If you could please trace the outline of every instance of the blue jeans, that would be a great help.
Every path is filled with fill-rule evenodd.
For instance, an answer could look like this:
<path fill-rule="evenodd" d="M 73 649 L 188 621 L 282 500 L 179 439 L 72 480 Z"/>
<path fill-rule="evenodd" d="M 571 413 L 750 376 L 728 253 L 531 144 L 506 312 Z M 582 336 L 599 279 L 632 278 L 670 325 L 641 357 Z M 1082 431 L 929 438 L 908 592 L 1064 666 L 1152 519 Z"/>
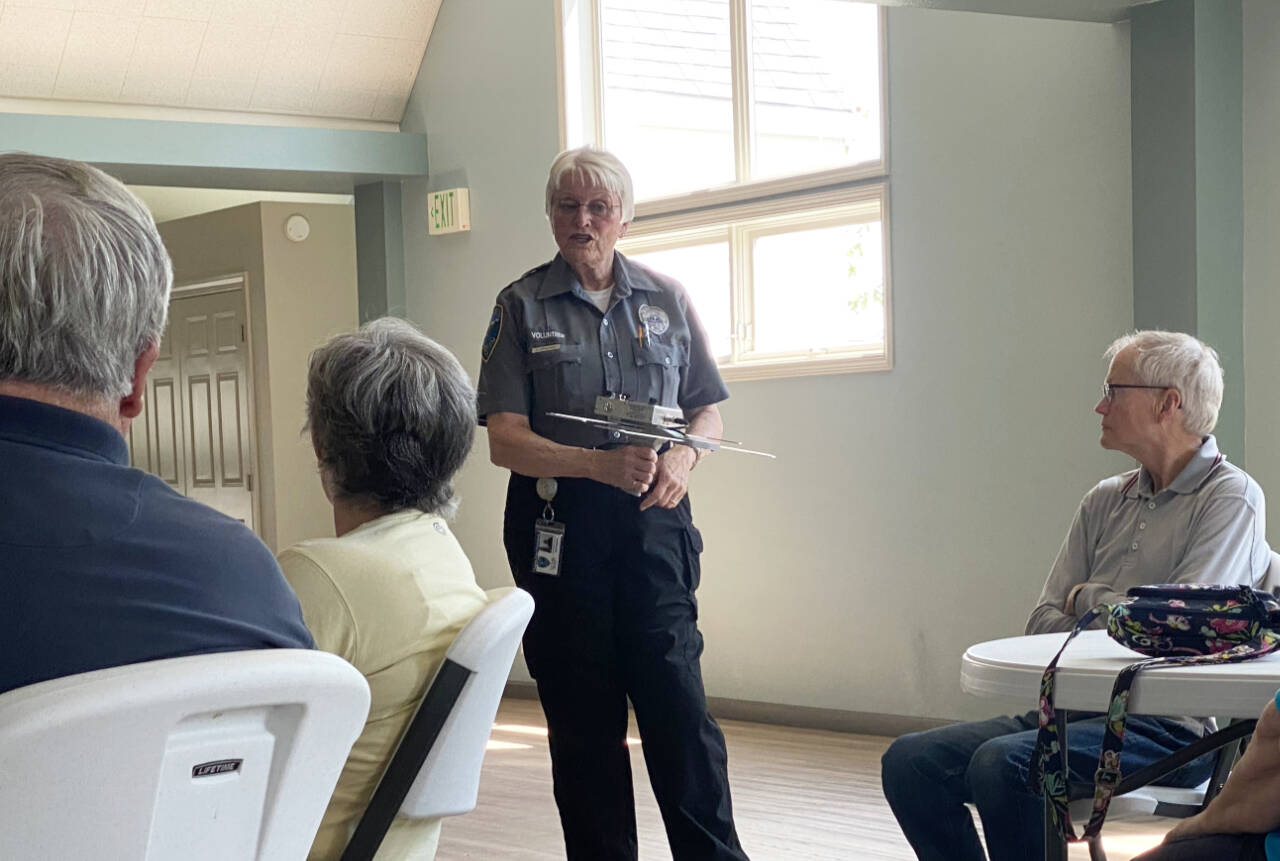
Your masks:
<path fill-rule="evenodd" d="M 1035 861 L 1044 857 L 1044 810 L 1041 796 L 1029 792 L 1026 783 L 1037 732 L 1037 713 L 1031 711 L 1023 715 L 999 717 L 984 721 L 960 723 L 899 737 L 882 756 L 882 786 L 886 797 L 906 837 L 921 861 L 983 861 L 989 856 L 992 861 Z M 1122 767 L 1127 775 L 1156 761 L 1201 737 L 1195 721 L 1131 715 L 1126 723 Z M 1073 798 L 1090 796 L 1103 732 L 1103 719 L 1094 713 L 1068 713 L 1068 766 Z M 1161 778 L 1161 785 L 1193 787 L 1207 779 L 1212 768 L 1212 755 L 1207 755 Z M 981 817 L 987 848 L 985 854 L 965 804 L 974 803 Z"/>

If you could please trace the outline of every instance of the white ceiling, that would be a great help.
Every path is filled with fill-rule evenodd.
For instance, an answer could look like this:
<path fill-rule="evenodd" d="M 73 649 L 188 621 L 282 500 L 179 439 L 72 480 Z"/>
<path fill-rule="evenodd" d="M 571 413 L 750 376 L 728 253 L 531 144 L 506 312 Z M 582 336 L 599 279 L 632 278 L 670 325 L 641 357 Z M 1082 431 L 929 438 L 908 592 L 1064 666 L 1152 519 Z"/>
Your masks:
<path fill-rule="evenodd" d="M 0 97 L 70 100 L 400 122 L 442 0 L 0 0 Z"/>

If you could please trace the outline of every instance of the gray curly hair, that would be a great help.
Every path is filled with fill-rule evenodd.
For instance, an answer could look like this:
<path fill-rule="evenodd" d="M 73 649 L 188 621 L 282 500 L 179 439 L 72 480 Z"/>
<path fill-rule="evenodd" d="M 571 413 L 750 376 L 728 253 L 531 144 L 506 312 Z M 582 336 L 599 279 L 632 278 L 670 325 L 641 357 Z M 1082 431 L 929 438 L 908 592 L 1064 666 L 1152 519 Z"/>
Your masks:
<path fill-rule="evenodd" d="M 314 351 L 310 357 L 306 402 L 308 427 L 328 485 L 340 495 L 388 512 L 411 508 L 451 517 L 458 507 L 451 482 L 471 448 L 477 423 L 475 389 L 455 356 L 405 320 L 388 317 L 368 322 L 356 332 L 336 336 Z"/>

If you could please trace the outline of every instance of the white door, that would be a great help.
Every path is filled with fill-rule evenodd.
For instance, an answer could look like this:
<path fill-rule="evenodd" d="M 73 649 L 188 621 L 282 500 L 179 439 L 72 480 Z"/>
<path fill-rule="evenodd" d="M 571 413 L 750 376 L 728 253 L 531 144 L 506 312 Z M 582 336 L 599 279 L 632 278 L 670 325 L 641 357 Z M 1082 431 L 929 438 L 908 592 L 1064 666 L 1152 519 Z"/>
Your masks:
<path fill-rule="evenodd" d="M 245 292 L 242 278 L 222 289 L 174 298 L 171 304 L 168 323 L 158 358 L 149 377 L 147 402 L 143 413 L 134 422 L 128 439 L 133 465 L 159 476 L 178 491 L 254 527 L 253 444 L 249 408 L 249 361 L 245 320 Z"/>

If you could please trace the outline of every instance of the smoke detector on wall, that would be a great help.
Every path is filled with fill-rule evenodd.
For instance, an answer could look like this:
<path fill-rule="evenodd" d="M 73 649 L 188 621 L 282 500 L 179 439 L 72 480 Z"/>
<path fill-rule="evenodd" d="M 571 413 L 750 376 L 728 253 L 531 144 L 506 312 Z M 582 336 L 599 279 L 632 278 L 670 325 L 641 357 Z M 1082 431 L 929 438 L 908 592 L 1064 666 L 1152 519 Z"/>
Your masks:
<path fill-rule="evenodd" d="M 294 242 L 302 242 L 308 238 L 310 231 L 310 225 L 308 219 L 304 216 L 300 214 L 292 214 L 285 220 L 285 234 L 288 239 Z"/>

